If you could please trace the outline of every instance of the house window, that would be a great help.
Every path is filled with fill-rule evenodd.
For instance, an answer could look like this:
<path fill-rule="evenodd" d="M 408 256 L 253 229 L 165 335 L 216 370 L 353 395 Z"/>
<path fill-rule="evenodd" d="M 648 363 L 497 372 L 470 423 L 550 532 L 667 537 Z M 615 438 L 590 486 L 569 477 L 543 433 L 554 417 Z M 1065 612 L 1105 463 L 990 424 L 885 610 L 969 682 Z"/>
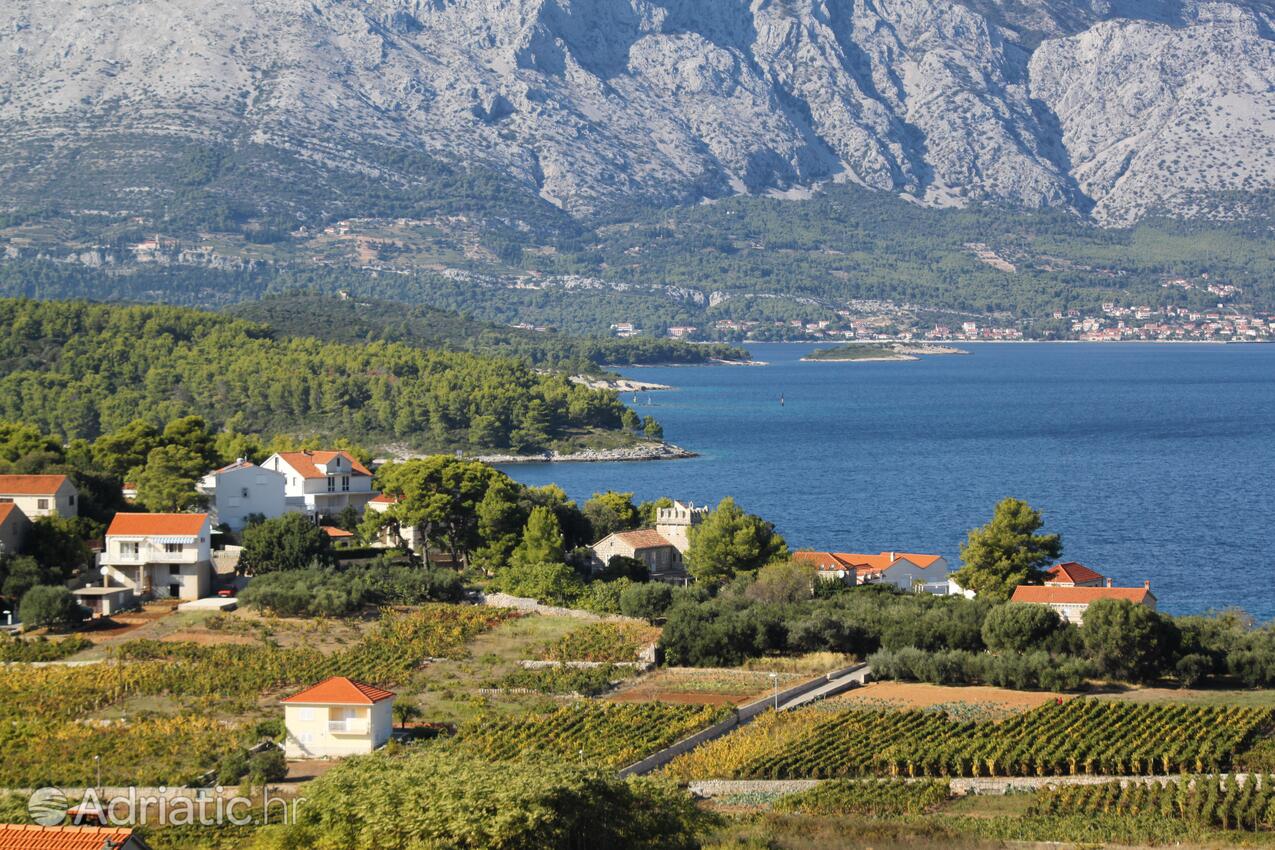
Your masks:
<path fill-rule="evenodd" d="M 122 555 L 134 557 L 138 556 L 140 543 L 133 541 L 125 541 L 120 543 L 120 552 Z"/>
<path fill-rule="evenodd" d="M 178 554 L 184 551 L 184 544 L 180 543 L 164 543 L 164 549 L 165 553 L 172 554 Z"/>
<path fill-rule="evenodd" d="M 74 508 L 75 504 L 75 499 L 76 499 L 75 495 L 70 495 L 68 498 L 68 505 Z"/>
<path fill-rule="evenodd" d="M 37 500 L 37 509 L 42 510 L 47 510 L 49 506 L 49 500 L 46 498 L 42 498 Z"/>
<path fill-rule="evenodd" d="M 249 488 L 245 487 L 241 489 L 241 497 L 245 499 L 249 498 L 250 493 L 249 492 Z"/>
<path fill-rule="evenodd" d="M 346 475 L 342 477 L 342 491 L 347 493 L 350 489 L 350 476 Z"/>
<path fill-rule="evenodd" d="M 327 488 L 328 492 L 335 492 L 336 481 L 335 476 L 327 476 Z"/>

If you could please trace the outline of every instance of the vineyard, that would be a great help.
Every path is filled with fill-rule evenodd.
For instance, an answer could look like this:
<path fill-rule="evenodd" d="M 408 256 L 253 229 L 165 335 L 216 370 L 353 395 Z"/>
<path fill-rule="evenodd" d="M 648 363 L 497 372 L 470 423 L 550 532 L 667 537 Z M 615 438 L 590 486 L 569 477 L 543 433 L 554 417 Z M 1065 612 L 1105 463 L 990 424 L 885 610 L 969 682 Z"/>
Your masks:
<path fill-rule="evenodd" d="M 0 750 L 6 754 L 0 772 L 12 784 L 39 786 L 47 770 L 69 771 L 89 753 L 101 753 L 103 765 L 133 765 L 133 771 L 120 777 L 162 776 L 171 782 L 173 765 L 206 768 L 232 737 L 222 725 L 202 726 L 187 715 L 162 721 L 177 724 L 169 735 L 156 735 L 160 752 L 133 734 L 151 721 L 102 726 L 80 722 L 88 715 L 129 698 L 161 695 L 187 701 L 186 710 L 208 714 L 211 700 L 237 700 L 236 710 L 253 706 L 262 694 L 307 684 L 338 674 L 388 686 L 401 681 L 429 657 L 460 657 L 467 642 L 509 615 L 497 609 L 437 604 L 401 613 L 387 612 L 360 642 L 328 655 L 309 647 L 281 648 L 272 644 L 203 646 L 192 643 L 132 641 L 121 646 L 112 662 L 82 667 L 11 665 L 0 669 Z M 165 747 L 183 745 L 186 756 L 179 758 Z"/>
<path fill-rule="evenodd" d="M 1269 709 L 1108 702 L 1080 699 L 1060 704 L 1050 704 L 1001 722 L 956 722 L 939 712 L 854 710 L 835 712 L 808 709 L 790 714 L 766 714 L 750 725 L 672 761 L 667 771 L 682 779 L 729 778 L 789 779 L 867 776 L 932 777 L 1110 775 L 1168 775 L 1229 770 L 1234 758 L 1271 726 L 1275 713 Z"/>
<path fill-rule="evenodd" d="M 573 630 L 543 648 L 541 655 L 541 660 L 562 661 L 582 661 L 616 663 L 637 661 L 641 650 L 659 639 L 661 629 L 636 623 L 618 622 L 596 622 Z"/>
<path fill-rule="evenodd" d="M 829 816 L 851 814 L 879 817 L 922 814 L 931 811 L 945 803 L 951 797 L 947 782 L 933 781 L 906 782 L 896 779 L 879 781 L 867 780 L 832 780 L 822 783 L 807 791 L 786 795 L 775 802 L 774 809 L 779 812 Z"/>
<path fill-rule="evenodd" d="M 563 707 L 551 713 L 495 719 L 480 717 L 462 726 L 457 735 L 458 746 L 482 758 L 496 761 L 514 760 L 532 753 L 617 767 L 633 763 L 721 719 L 725 713 L 711 708 L 660 703 L 603 704 L 580 701 Z"/>
<path fill-rule="evenodd" d="M 521 668 L 509 673 L 490 684 L 489 688 L 513 691 L 527 691 L 555 695 L 597 696 L 609 691 L 619 682 L 637 675 L 637 671 L 631 666 L 620 667 L 613 664 L 602 664 L 598 666 L 580 667 L 564 665 L 531 669 Z"/>
<path fill-rule="evenodd" d="M 19 662 L 44 662 L 60 660 L 93 646 L 90 640 L 78 634 L 58 640 L 50 640 L 43 636 L 32 639 L 0 635 L 0 663 Z"/>
<path fill-rule="evenodd" d="M 1257 831 L 1275 829 L 1275 777 L 1250 777 L 1241 783 L 1236 777 L 1203 776 L 1194 778 L 1145 783 L 1131 783 L 1124 787 L 1118 782 L 1080 786 L 1068 786 L 1038 791 L 1029 815 L 1060 817 L 1076 815 L 1145 815 L 1168 819 L 1180 819 L 1201 826 L 1225 829 Z"/>

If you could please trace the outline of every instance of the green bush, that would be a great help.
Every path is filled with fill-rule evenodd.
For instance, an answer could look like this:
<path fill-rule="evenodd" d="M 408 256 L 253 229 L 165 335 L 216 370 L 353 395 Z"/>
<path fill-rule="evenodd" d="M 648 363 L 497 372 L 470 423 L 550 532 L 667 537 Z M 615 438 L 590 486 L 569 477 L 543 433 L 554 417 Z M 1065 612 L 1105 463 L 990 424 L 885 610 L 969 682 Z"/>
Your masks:
<path fill-rule="evenodd" d="M 372 606 L 399 604 L 419 604 L 432 601 L 457 602 L 463 597 L 464 585 L 457 573 L 441 568 L 422 568 L 381 563 L 365 566 L 354 566 L 343 569 L 321 567 L 272 573 L 254 577 L 239 595 L 240 602 L 247 606 L 271 611 L 281 616 L 350 616 Z"/>
<path fill-rule="evenodd" d="M 28 629 L 45 627 L 58 629 L 69 628 L 80 623 L 84 617 L 83 609 L 78 604 L 69 590 L 62 586 L 37 585 L 26 592 L 19 605 L 19 615 L 24 628 Z"/>
<path fill-rule="evenodd" d="M 271 748 L 252 754 L 247 761 L 247 775 L 251 784 L 258 785 L 281 781 L 287 777 L 288 769 L 283 750 L 276 747 Z"/>

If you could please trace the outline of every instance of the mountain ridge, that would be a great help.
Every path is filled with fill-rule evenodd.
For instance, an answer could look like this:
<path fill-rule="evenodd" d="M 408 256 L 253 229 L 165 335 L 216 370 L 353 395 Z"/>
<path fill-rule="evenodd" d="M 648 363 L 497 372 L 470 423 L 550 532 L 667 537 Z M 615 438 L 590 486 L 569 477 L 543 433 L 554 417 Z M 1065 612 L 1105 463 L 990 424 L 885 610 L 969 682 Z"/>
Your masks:
<path fill-rule="evenodd" d="M 950 0 L 722 0 L 505 0 L 501 3 L 376 0 L 353 7 L 337 0 L 252 0 L 229 7 L 179 0 L 162 4 L 109 0 L 87 7 L 64 0 L 16 0 L 0 16 L 0 177 L 0 204 L 17 209 L 52 200 L 82 213 L 164 216 L 193 203 L 205 217 L 220 203 L 295 223 L 360 213 L 379 201 L 391 215 L 429 196 L 436 181 L 486 174 L 520 205 L 507 218 L 552 217 L 556 209 L 583 220 L 642 205 L 665 206 L 744 193 L 799 192 L 825 182 L 849 182 L 942 206 L 989 201 L 1027 208 L 1066 207 L 1104 224 L 1126 225 L 1154 211 L 1188 217 L 1243 215 L 1245 195 L 1275 187 L 1275 46 L 1268 3 L 954 2 Z M 243 161 L 232 180 L 223 164 L 237 156 Z"/>

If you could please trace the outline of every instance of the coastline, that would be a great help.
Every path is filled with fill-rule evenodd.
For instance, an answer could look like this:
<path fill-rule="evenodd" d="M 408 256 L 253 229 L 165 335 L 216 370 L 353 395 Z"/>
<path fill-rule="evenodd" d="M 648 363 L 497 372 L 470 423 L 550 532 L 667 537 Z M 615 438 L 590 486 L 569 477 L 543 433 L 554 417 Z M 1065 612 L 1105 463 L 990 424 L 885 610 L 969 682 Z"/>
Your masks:
<path fill-rule="evenodd" d="M 556 451 L 530 455 L 487 455 L 467 456 L 468 460 L 476 460 L 493 466 L 538 463 L 580 463 L 653 461 L 685 459 L 699 457 L 697 453 L 673 444 L 672 443 L 645 443 L 629 447 L 610 449 L 588 449 L 564 454 Z"/>

